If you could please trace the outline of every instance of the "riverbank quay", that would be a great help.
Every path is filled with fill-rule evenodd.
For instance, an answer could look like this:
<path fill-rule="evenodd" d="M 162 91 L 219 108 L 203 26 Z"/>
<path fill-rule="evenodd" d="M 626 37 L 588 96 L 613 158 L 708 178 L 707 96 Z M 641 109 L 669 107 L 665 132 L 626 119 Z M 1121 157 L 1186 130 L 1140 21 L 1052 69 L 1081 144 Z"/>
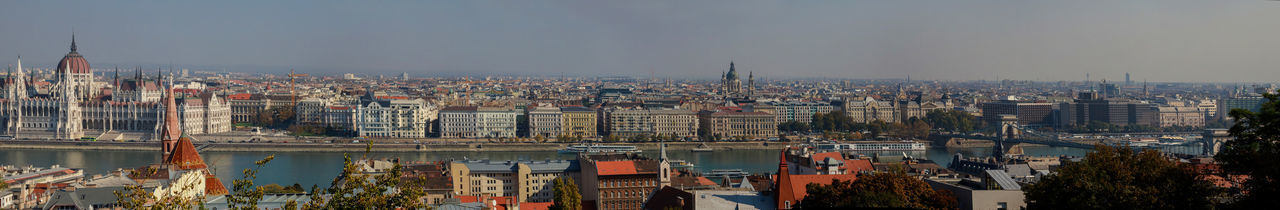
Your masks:
<path fill-rule="evenodd" d="M 234 152 L 245 151 L 257 152 L 261 151 L 300 152 L 364 152 L 367 148 L 372 152 L 492 152 L 515 151 L 555 151 L 576 143 L 447 143 L 443 142 L 415 143 L 376 143 L 370 144 L 363 142 L 353 143 L 349 142 L 335 143 L 320 142 L 316 143 L 296 142 L 275 142 L 271 143 L 259 142 L 243 143 L 213 142 L 199 142 L 194 144 L 202 151 Z M 90 141 L 25 140 L 1 140 L 0 149 L 37 149 L 60 150 L 126 150 L 141 151 L 160 150 L 160 143 L 153 141 L 130 142 Z M 787 143 L 771 142 L 709 142 L 705 145 L 717 150 L 765 150 L 782 149 Z M 658 142 L 646 142 L 644 143 L 604 143 L 604 145 L 634 146 L 641 150 L 650 151 L 658 151 Z M 666 142 L 668 150 L 686 150 L 697 148 L 703 142 Z"/>

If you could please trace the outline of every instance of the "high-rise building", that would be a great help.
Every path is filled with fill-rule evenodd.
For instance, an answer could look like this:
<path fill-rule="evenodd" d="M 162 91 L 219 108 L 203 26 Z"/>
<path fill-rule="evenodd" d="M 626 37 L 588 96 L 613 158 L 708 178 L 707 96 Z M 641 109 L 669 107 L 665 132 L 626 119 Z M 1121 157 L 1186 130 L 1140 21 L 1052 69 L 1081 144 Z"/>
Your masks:
<path fill-rule="evenodd" d="M 981 104 L 982 118 L 987 121 L 991 125 L 999 125 L 1000 115 L 1012 115 L 1017 116 L 1018 124 L 1023 125 L 1030 125 L 1049 126 L 1055 123 L 1053 119 L 1054 108 L 1052 103 L 1037 103 L 1029 101 L 1020 101 L 1015 99 L 1011 100 L 1007 99 L 998 101 L 989 102 Z"/>
<path fill-rule="evenodd" d="M 1077 99 L 1073 102 L 1063 103 L 1059 104 L 1059 122 L 1060 126 L 1069 126 L 1084 125 L 1091 122 L 1100 122 L 1118 126 L 1129 125 L 1159 126 L 1158 120 L 1158 110 L 1155 105 L 1141 101 L 1137 101 L 1124 99 L 1105 98 L 1101 99 Z"/>
<path fill-rule="evenodd" d="M 1229 115 L 1230 111 L 1236 109 L 1241 109 L 1256 112 L 1260 110 L 1262 105 L 1268 100 L 1263 97 L 1255 95 L 1250 95 L 1246 96 L 1231 97 L 1219 100 L 1218 113 L 1221 119 L 1229 121 L 1232 120 Z"/>

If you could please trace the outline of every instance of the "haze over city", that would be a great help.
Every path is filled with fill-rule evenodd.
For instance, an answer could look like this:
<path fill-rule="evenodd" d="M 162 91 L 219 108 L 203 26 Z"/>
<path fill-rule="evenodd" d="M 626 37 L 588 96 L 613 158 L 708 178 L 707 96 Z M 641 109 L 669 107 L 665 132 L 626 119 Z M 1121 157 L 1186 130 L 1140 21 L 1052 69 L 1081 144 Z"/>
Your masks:
<path fill-rule="evenodd" d="M 17 1 L 0 6 L 1 54 L 6 58 L 23 55 L 28 66 L 49 67 L 66 51 L 65 47 L 74 31 L 84 54 L 95 59 L 94 69 L 141 66 L 145 69 L 172 64 L 184 68 L 285 74 L 289 68 L 316 74 L 355 72 L 393 76 L 404 72 L 424 76 L 486 75 L 599 76 L 625 75 L 643 77 L 713 79 L 733 60 L 742 71 L 752 71 L 764 79 L 817 78 L 885 79 L 910 77 L 923 80 L 1000 80 L 1083 81 L 1087 72 L 1095 79 L 1121 80 L 1128 71 L 1134 79 L 1158 82 L 1275 82 L 1275 77 L 1258 77 L 1275 71 L 1280 62 L 1274 55 L 1280 54 L 1280 2 L 1268 1 L 1106 1 L 1102 2 L 910 1 L 843 1 L 819 2 L 764 1 L 634 2 L 563 1 L 543 2 L 497 2 L 469 1 L 352 3 L 301 1 L 279 1 L 243 3 L 129 1 L 125 2 Z"/>

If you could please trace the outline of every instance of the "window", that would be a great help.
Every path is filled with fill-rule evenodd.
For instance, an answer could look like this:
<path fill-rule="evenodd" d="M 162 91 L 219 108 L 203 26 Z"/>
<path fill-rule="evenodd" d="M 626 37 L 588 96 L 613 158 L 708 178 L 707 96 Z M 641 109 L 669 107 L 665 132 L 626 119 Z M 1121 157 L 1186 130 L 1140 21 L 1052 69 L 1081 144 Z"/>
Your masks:
<path fill-rule="evenodd" d="M 791 202 L 789 201 L 784 201 L 784 208 L 787 209 L 791 209 L 792 205 L 791 207 Z"/>
<path fill-rule="evenodd" d="M 997 209 L 1000 210 L 1007 210 L 1007 202 L 998 202 L 997 205 Z"/>

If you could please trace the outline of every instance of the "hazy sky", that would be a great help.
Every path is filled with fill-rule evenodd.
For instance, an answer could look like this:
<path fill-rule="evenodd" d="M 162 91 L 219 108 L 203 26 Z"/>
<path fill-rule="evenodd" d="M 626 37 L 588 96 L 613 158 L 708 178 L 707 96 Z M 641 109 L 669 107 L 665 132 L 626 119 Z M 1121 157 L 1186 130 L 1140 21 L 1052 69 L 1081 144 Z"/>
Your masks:
<path fill-rule="evenodd" d="M 81 51 L 95 68 L 142 65 L 149 70 L 170 63 L 189 68 L 217 66 L 232 71 L 287 72 L 289 68 L 318 73 L 344 72 L 427 75 L 490 74 L 555 75 L 623 75 L 713 79 L 734 60 L 740 71 L 754 71 L 758 77 L 779 78 L 809 77 L 870 78 L 897 78 L 962 80 L 979 79 L 1083 80 L 1086 72 L 1096 79 L 1123 80 L 1124 72 L 1132 72 L 1134 80 L 1167 81 L 1277 81 L 1280 70 L 1280 1 L 1252 0 L 1048 1 L 970 1 L 966 0 L 910 1 L 569 1 L 476 1 L 243 1 L 139 1 L 2 1 L 0 7 L 0 63 L 11 63 L 21 53 L 27 66 L 52 67 L 67 51 L 73 29 Z"/>

